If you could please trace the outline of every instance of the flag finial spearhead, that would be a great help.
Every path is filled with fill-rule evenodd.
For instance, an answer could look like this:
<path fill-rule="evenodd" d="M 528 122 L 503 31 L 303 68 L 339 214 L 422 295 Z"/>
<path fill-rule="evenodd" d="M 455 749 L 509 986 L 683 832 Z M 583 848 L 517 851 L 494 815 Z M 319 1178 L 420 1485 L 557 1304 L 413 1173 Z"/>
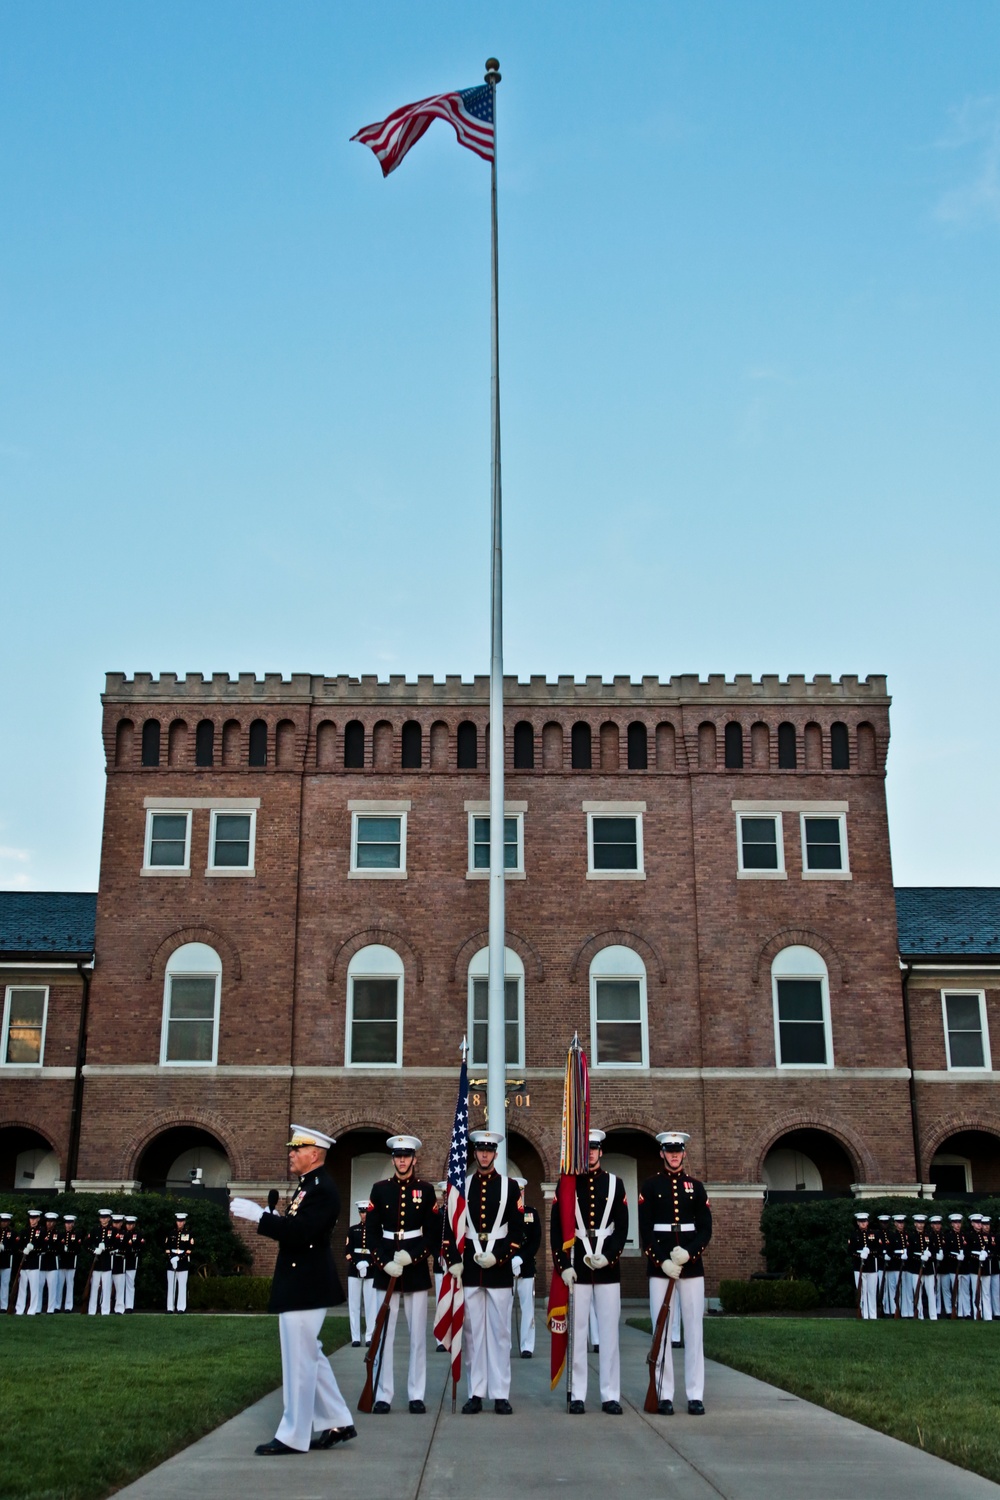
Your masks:
<path fill-rule="evenodd" d="M 485 82 L 494 86 L 501 81 L 500 65 L 498 59 L 491 57 L 486 60 L 485 68 L 486 66 Z"/>
<path fill-rule="evenodd" d="M 467 1039 L 464 1035 L 460 1047 L 462 1062 L 465 1063 L 467 1058 L 468 1046 Z"/>

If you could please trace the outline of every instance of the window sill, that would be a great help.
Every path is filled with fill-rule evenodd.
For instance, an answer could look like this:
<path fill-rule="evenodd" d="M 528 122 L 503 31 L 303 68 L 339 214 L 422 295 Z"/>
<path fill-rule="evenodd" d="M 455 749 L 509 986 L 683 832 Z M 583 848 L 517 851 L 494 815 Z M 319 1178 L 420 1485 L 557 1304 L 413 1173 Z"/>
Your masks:
<path fill-rule="evenodd" d="M 402 1070 L 402 1062 L 382 1063 L 367 1062 L 355 1063 L 348 1061 L 344 1066 L 351 1071 L 356 1071 L 375 1070 L 379 1071 L 392 1070 Z"/>
<path fill-rule="evenodd" d="M 491 877 L 489 870 L 478 869 L 466 871 L 466 880 L 487 880 Z M 525 871 L 505 870 L 505 880 L 524 880 L 526 877 Z"/>
<path fill-rule="evenodd" d="M 139 873 L 143 877 L 190 877 L 191 871 L 189 867 L 142 867 Z"/>
<path fill-rule="evenodd" d="M 161 1059 L 160 1063 L 160 1067 L 169 1069 L 182 1068 L 195 1068 L 199 1069 L 215 1068 L 218 1063 L 214 1060 L 210 1061 L 194 1060 L 180 1060 L 176 1059 L 170 1060 Z"/>
<path fill-rule="evenodd" d="M 851 870 L 803 870 L 801 879 L 806 880 L 834 880 L 847 881 L 852 880 L 853 876 Z"/>
<path fill-rule="evenodd" d="M 740 870 L 737 874 L 737 880 L 788 880 L 787 871 L 769 870 L 754 871 Z"/>
<path fill-rule="evenodd" d="M 778 1072 L 800 1073 L 805 1071 L 824 1072 L 832 1071 L 835 1065 L 831 1063 L 807 1063 L 799 1064 L 783 1063 L 779 1061 L 776 1065 Z"/>
<path fill-rule="evenodd" d="M 207 867 L 204 876 L 213 878 L 217 877 L 226 878 L 244 878 L 255 877 L 256 873 L 255 868 L 223 868 Z"/>
<path fill-rule="evenodd" d="M 376 880 L 407 879 L 408 875 L 406 870 L 357 870 L 351 869 L 348 874 L 348 879 L 372 879 Z"/>
<path fill-rule="evenodd" d="M 617 1062 L 603 1064 L 596 1062 L 590 1065 L 590 1072 L 599 1072 L 603 1074 L 617 1071 L 624 1072 L 648 1071 L 648 1062 L 626 1063 Z"/>
<path fill-rule="evenodd" d="M 588 870 L 586 879 L 591 880 L 646 880 L 646 874 L 644 870 L 618 870 L 600 871 Z"/>

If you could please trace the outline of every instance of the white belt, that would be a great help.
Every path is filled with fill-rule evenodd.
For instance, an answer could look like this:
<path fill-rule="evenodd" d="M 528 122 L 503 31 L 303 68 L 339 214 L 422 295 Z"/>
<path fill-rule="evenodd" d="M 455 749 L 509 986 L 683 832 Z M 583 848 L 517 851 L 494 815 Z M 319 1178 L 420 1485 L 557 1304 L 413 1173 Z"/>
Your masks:
<path fill-rule="evenodd" d="M 382 1234 L 384 1239 L 392 1241 L 400 1241 L 411 1240 L 422 1237 L 423 1232 L 420 1228 L 416 1230 L 395 1232 L 383 1230 Z"/>
<path fill-rule="evenodd" d="M 694 1232 L 696 1228 L 695 1223 L 691 1222 L 685 1223 L 657 1223 L 653 1225 L 654 1232 L 662 1233 L 676 1230 L 680 1232 Z"/>

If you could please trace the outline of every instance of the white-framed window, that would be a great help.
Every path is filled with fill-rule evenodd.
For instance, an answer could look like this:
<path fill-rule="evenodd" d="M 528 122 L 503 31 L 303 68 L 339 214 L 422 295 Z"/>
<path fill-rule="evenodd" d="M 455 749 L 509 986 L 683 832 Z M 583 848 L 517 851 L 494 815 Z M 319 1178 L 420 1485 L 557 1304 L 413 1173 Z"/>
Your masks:
<path fill-rule="evenodd" d="M 467 879 L 487 879 L 489 874 L 490 815 L 488 802 L 466 802 L 465 806 L 468 817 L 468 858 Z M 504 857 L 505 879 L 519 879 L 524 877 L 524 854 L 523 827 L 525 803 L 504 803 Z"/>
<path fill-rule="evenodd" d="M 609 945 L 596 954 L 590 966 L 591 1066 L 598 1068 L 648 1068 L 648 1042 L 646 976 L 645 966 L 639 954 L 623 945 Z"/>
<path fill-rule="evenodd" d="M 585 802 L 582 807 L 587 819 L 588 879 L 645 879 L 643 840 L 643 815 L 646 803 L 607 803 Z"/>
<path fill-rule="evenodd" d="M 776 1063 L 781 1068 L 812 1067 L 833 1067 L 828 971 L 822 956 L 812 948 L 793 944 L 777 953 L 771 967 Z"/>
<path fill-rule="evenodd" d="M 488 1001 L 488 982 L 489 950 L 485 947 L 476 953 L 470 963 L 468 973 L 468 1036 L 470 1040 L 469 1065 L 479 1068 L 487 1067 Z M 506 947 L 505 952 L 505 1060 L 508 1067 L 518 1068 L 524 1067 L 524 964 L 517 953 Z"/>
<path fill-rule="evenodd" d="M 158 809 L 147 808 L 144 853 L 143 874 L 168 875 L 190 875 L 191 809 Z"/>
<path fill-rule="evenodd" d="M 395 951 L 384 945 L 374 944 L 365 947 L 353 956 L 348 966 L 347 997 L 346 1064 L 350 1066 L 375 1067 L 402 1067 L 403 1005 L 404 962 Z"/>
<path fill-rule="evenodd" d="M 48 986 L 11 985 L 6 987 L 0 1043 L 0 1064 L 7 1066 L 42 1066 L 47 1015 Z"/>
<path fill-rule="evenodd" d="M 970 1069 L 991 1071 L 992 1067 L 984 990 L 942 990 L 942 1002 L 947 1064 L 948 1069 Z"/>
<path fill-rule="evenodd" d="M 406 842 L 409 801 L 351 801 L 348 805 L 352 817 L 350 878 L 406 879 Z"/>
<path fill-rule="evenodd" d="M 803 879 L 850 879 L 847 839 L 846 814 L 802 812 L 801 817 L 801 829 L 803 872 Z"/>
<path fill-rule="evenodd" d="M 192 943 L 181 946 L 170 956 L 166 965 L 160 1063 L 165 1066 L 215 1066 L 217 1059 L 222 963 L 216 951 L 206 944 Z"/>
<path fill-rule="evenodd" d="M 738 874 L 740 878 L 769 879 L 786 879 L 787 875 L 785 870 L 782 816 L 780 812 L 767 813 L 737 813 L 737 834 Z"/>
<path fill-rule="evenodd" d="M 212 875 L 251 876 L 255 874 L 255 852 L 256 812 L 252 810 L 231 811 L 219 808 L 211 810 L 208 873 Z"/>

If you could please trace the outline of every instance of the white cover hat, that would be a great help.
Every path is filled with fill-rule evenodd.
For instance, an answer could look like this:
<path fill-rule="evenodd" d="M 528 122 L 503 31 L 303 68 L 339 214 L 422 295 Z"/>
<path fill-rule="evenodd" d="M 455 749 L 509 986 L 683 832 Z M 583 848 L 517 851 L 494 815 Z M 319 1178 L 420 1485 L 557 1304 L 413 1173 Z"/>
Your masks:
<path fill-rule="evenodd" d="M 386 1142 L 387 1148 L 394 1154 L 414 1154 L 421 1149 L 422 1143 L 420 1139 L 414 1135 L 399 1134 L 388 1137 Z"/>
<path fill-rule="evenodd" d="M 690 1138 L 690 1134 L 681 1131 L 671 1130 L 658 1133 L 655 1138 L 661 1149 L 667 1148 L 684 1150 Z"/>
<path fill-rule="evenodd" d="M 483 1129 L 478 1129 L 469 1133 L 469 1141 L 472 1146 L 489 1147 L 496 1148 L 504 1139 L 503 1134 Z"/>
<path fill-rule="evenodd" d="M 329 1149 L 336 1143 L 335 1139 L 325 1133 L 315 1129 L 292 1123 L 290 1139 L 287 1143 L 287 1147 L 312 1145 L 324 1149 Z"/>
<path fill-rule="evenodd" d="M 606 1138 L 606 1133 L 598 1129 L 590 1129 L 588 1139 L 590 1146 L 601 1145 Z"/>

